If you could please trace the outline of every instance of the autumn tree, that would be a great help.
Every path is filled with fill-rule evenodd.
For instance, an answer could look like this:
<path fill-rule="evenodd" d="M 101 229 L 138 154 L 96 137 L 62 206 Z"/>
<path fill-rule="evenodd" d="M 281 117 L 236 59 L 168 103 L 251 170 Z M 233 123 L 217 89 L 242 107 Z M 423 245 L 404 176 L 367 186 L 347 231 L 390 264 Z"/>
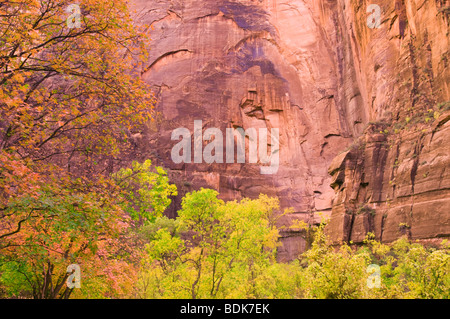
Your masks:
<path fill-rule="evenodd" d="M 159 170 L 153 175 L 147 175 L 150 169 L 147 162 L 143 170 L 137 164 L 130 170 L 139 170 L 133 184 L 121 184 L 120 178 L 111 177 L 120 167 L 125 166 L 124 154 L 132 148 L 131 139 L 151 118 L 154 99 L 148 87 L 131 70 L 137 71 L 147 55 L 145 45 L 149 42 L 144 31 L 133 25 L 126 1 L 104 1 L 80 0 L 75 7 L 71 1 L 59 0 L 42 0 L 2 1 L 0 6 L 0 246 L 3 280 L 12 287 L 27 287 L 26 291 L 35 298 L 68 298 L 72 290 L 65 290 L 66 268 L 72 262 L 84 263 L 85 274 L 90 272 L 98 276 L 110 268 L 109 275 L 116 283 L 129 265 L 124 248 L 118 244 L 136 217 L 150 218 L 150 207 L 144 206 L 133 216 L 128 215 L 133 204 L 124 204 L 134 191 L 139 191 L 141 201 L 152 196 L 158 213 L 168 202 L 166 197 L 174 191 L 164 189 L 168 184 L 163 171 Z M 107 288 L 93 289 L 95 296 L 105 295 Z M 15 282 L 8 280 L 13 273 Z"/>
<path fill-rule="evenodd" d="M 332 243 L 324 232 L 325 224 L 310 226 L 299 222 L 295 227 L 311 230 L 312 240 L 311 247 L 291 262 L 281 263 L 274 258 L 277 244 L 278 231 L 276 227 L 271 227 L 269 218 L 277 208 L 277 200 L 263 195 L 259 199 L 225 203 L 218 199 L 216 191 L 203 190 L 186 195 L 180 215 L 176 220 L 161 218 L 141 228 L 141 235 L 148 240 L 147 251 L 143 260 L 145 266 L 141 272 L 136 287 L 136 298 L 177 298 L 190 299 L 200 298 L 249 299 L 253 298 L 298 299 L 348 299 L 433 298 L 448 299 L 450 289 L 450 247 L 446 239 L 430 248 L 402 237 L 391 244 L 383 244 L 373 239 L 374 235 L 369 232 L 363 246 L 338 245 Z M 378 286 L 370 285 L 373 275 L 379 276 Z M 380 270 L 378 275 L 370 271 L 375 264 Z"/>
<path fill-rule="evenodd" d="M 36 163 L 56 163 L 67 172 L 88 176 L 108 168 L 101 160 L 113 159 L 127 143 L 118 143 L 129 139 L 131 133 L 149 120 L 154 100 L 147 86 L 137 77 L 133 77 L 129 70 L 137 69 L 139 59 L 145 58 L 147 53 L 144 48 L 145 34 L 137 30 L 133 25 L 127 9 L 126 1 L 79 1 L 81 23 L 79 28 L 69 26 L 67 19 L 70 15 L 65 10 L 71 2 L 67 1 L 26 1 L 4 1 L 0 6 L 0 13 L 3 17 L 0 27 L 1 38 L 0 43 L 0 81 L 1 131 L 0 148 L 2 152 L 17 154 L 21 160 Z"/>
<path fill-rule="evenodd" d="M 10 236 L 8 244 L 3 247 L 4 256 L 0 260 L 0 279 L 12 292 L 25 293 L 36 298 L 68 298 L 73 291 L 66 286 L 67 266 L 76 263 L 82 267 L 84 276 L 83 285 L 89 287 L 77 293 L 77 296 L 98 298 L 127 296 L 131 293 L 141 258 L 141 247 L 134 245 L 129 229 L 134 225 L 133 221 L 152 220 L 161 216 L 170 203 L 169 197 L 176 194 L 175 185 L 170 185 L 166 172 L 160 167 L 153 168 L 148 159 L 143 163 L 133 162 L 131 168 L 124 168 L 102 183 L 79 179 L 75 181 L 68 179 L 56 189 L 46 186 L 41 188 L 37 197 L 23 197 L 16 202 L 10 201 L 7 212 L 22 211 L 30 215 L 22 230 Z M 130 196 L 138 196 L 139 200 L 130 199 Z M 132 214 L 127 210 L 131 208 L 135 210 Z"/>
<path fill-rule="evenodd" d="M 262 195 L 256 200 L 245 199 L 239 202 L 235 201 L 225 203 L 217 198 L 218 192 L 208 189 L 201 189 L 200 191 L 187 194 L 183 201 L 177 222 L 178 232 L 170 231 L 166 226 L 156 229 L 147 248 L 146 269 L 141 273 L 138 287 L 138 296 L 150 298 L 217 298 L 247 296 L 252 294 L 257 275 L 274 261 L 275 253 L 278 243 L 278 229 L 271 225 L 268 216 L 272 215 L 274 209 L 278 209 L 278 200 Z"/>

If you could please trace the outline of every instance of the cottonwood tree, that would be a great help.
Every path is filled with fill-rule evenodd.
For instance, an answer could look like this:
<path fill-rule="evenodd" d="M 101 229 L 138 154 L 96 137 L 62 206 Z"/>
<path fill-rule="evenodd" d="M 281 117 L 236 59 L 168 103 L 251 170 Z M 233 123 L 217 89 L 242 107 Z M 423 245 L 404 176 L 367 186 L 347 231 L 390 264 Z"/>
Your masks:
<path fill-rule="evenodd" d="M 272 215 L 272 211 L 278 208 L 278 200 L 262 195 L 256 200 L 245 199 L 240 202 L 235 201 L 226 203 L 217 198 L 218 192 L 208 189 L 201 189 L 200 191 L 187 194 L 183 200 L 177 223 L 180 229 L 177 235 L 165 228 L 161 228 L 156 231 L 147 247 L 146 268 L 141 275 L 138 287 L 138 296 L 149 298 L 228 298 L 234 294 L 242 292 L 247 296 L 252 294 L 258 273 L 273 261 L 278 243 L 278 229 L 270 223 L 268 216 Z"/>

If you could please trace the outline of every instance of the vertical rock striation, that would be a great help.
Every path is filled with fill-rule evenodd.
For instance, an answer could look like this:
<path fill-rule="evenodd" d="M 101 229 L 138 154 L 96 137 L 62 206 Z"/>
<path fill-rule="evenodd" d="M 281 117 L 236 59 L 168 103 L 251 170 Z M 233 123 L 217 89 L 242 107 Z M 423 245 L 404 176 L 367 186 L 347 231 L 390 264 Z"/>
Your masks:
<path fill-rule="evenodd" d="M 358 64 L 358 75 L 365 102 L 363 106 L 369 111 L 371 121 L 362 136 L 356 140 L 349 149 L 335 158 L 329 170 L 333 177 L 332 186 L 336 192 L 328 232 L 335 241 L 346 240 L 361 242 L 368 232 L 373 232 L 379 240 L 390 242 L 403 235 L 416 240 L 430 240 L 434 238 L 450 236 L 450 147 L 445 141 L 449 139 L 450 129 L 448 121 L 450 117 L 449 90 L 450 70 L 448 66 L 449 48 L 449 1 L 378 1 L 383 10 L 381 29 L 371 30 L 364 27 L 365 9 L 356 1 L 340 1 L 340 16 L 353 40 L 352 47 L 353 60 Z"/>
<path fill-rule="evenodd" d="M 152 86 L 159 100 L 156 121 L 151 123 L 138 144 L 143 155 L 168 168 L 172 179 L 178 184 L 181 193 L 171 209 L 173 216 L 184 193 L 202 187 L 216 188 L 224 199 L 255 197 L 262 193 L 279 197 L 283 208 L 294 207 L 295 214 L 281 222 L 287 225 L 293 217 L 312 223 L 319 221 L 316 212 L 325 212 L 332 216 L 328 228 L 334 240 L 362 240 L 368 231 L 374 231 L 380 239 L 390 241 L 406 231 L 413 238 L 428 238 L 449 235 L 448 148 L 445 142 L 449 135 L 445 106 L 435 110 L 437 103 L 449 100 L 448 41 L 449 37 L 448 6 L 445 1 L 383 0 L 374 1 L 382 8 L 381 29 L 370 29 L 367 24 L 369 2 L 350 0 L 295 0 L 289 1 L 267 0 L 227 1 L 133 0 L 137 23 L 152 25 L 151 56 L 142 70 L 142 77 Z M 259 164 L 239 164 L 173 163 L 170 150 L 178 142 L 170 140 L 173 129 L 184 127 L 193 132 L 194 120 L 202 120 L 204 130 L 214 127 L 225 132 L 226 128 L 278 128 L 280 132 L 280 167 L 275 175 L 260 175 Z M 285 230 L 279 254 L 281 260 L 293 259 L 306 245 L 299 232 Z M 433 108 L 433 115 L 424 123 L 411 123 L 412 115 L 426 112 Z"/>

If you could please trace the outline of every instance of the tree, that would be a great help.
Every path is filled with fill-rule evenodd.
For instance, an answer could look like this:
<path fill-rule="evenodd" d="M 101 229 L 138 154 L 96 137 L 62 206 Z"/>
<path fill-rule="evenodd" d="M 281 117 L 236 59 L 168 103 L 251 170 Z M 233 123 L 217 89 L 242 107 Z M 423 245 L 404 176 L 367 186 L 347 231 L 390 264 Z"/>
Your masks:
<path fill-rule="evenodd" d="M 134 161 L 131 168 L 122 169 L 112 176 L 121 189 L 121 193 L 123 197 L 122 208 L 133 218 L 138 220 L 142 223 L 153 222 L 157 217 L 161 217 L 164 211 L 171 204 L 170 196 L 177 196 L 176 185 L 170 185 L 167 174 L 162 167 L 155 167 L 155 171 L 151 171 L 152 161 L 148 160 L 141 164 L 138 162 Z"/>
<path fill-rule="evenodd" d="M 137 77 L 133 76 L 128 72 L 137 66 L 136 59 L 145 57 L 147 53 L 143 46 L 147 39 L 144 34 L 135 28 L 128 13 L 126 1 L 80 1 L 82 23 L 79 28 L 70 28 L 66 20 L 69 1 L 45 1 L 26 0 L 22 1 L 3 1 L 0 5 L 2 20 L 0 27 L 0 150 L 1 166 L 0 193 L 2 200 L 0 209 L 4 208 L 7 200 L 20 195 L 30 181 L 30 175 L 19 174 L 25 169 L 41 180 L 33 183 L 32 191 L 38 188 L 39 182 L 47 183 L 49 179 L 58 179 L 65 175 L 76 177 L 85 176 L 92 179 L 99 175 L 112 173 L 115 163 L 121 164 L 119 153 L 129 147 L 130 130 L 137 129 L 149 120 L 154 99 L 146 85 Z M 12 168 L 24 167 L 20 170 L 10 170 L 8 166 Z"/>
<path fill-rule="evenodd" d="M 144 226 L 148 242 L 144 269 L 139 275 L 136 296 L 142 298 L 229 298 L 233 299 L 264 298 L 283 298 L 353 299 L 368 298 L 380 299 L 397 298 L 437 298 L 448 299 L 450 289 L 450 258 L 448 241 L 443 240 L 439 247 L 426 247 L 418 243 L 412 243 L 406 238 L 402 238 L 391 244 L 383 244 L 374 240 L 370 232 L 363 246 L 333 245 L 323 231 L 325 224 L 311 227 L 313 241 L 310 248 L 291 263 L 278 263 L 273 257 L 275 252 L 273 247 L 277 245 L 277 230 L 269 226 L 268 207 L 276 207 L 276 200 L 263 196 L 256 200 L 225 203 L 217 199 L 215 190 L 202 190 L 186 195 L 178 220 L 157 219 L 155 223 Z M 379 287 L 368 284 L 372 274 L 370 270 L 375 264 L 380 268 Z M 310 226 L 298 224 L 305 228 Z"/>
<path fill-rule="evenodd" d="M 374 262 L 380 265 L 382 278 L 380 289 L 371 291 L 371 298 L 443 299 L 450 299 L 450 246 L 447 240 L 443 240 L 440 244 L 433 247 L 428 247 L 416 242 L 412 242 L 405 237 L 400 238 L 390 245 L 383 244 L 378 242 L 373 239 L 374 236 L 368 236 L 365 242 L 367 248 L 372 254 Z"/>
<path fill-rule="evenodd" d="M 116 297 L 130 294 L 139 266 L 141 248 L 135 246 L 129 232 L 133 224 L 130 215 L 123 209 L 129 206 L 130 189 L 121 184 L 119 179 L 116 184 L 107 179 L 101 184 L 83 179 L 73 180 L 67 179 L 63 185 L 47 185 L 39 190 L 36 197 L 21 198 L 16 202 L 10 201 L 6 214 L 12 214 L 16 211 L 24 212 L 30 217 L 23 225 L 23 229 L 9 236 L 8 244 L 3 247 L 3 256 L 0 260 L 3 264 L 1 280 L 12 292 L 20 291 L 36 298 L 68 298 L 73 291 L 66 286 L 67 274 L 67 266 L 71 264 L 79 264 L 84 274 L 84 285 L 89 287 L 76 295 L 99 298 L 107 296 Z M 171 202 L 168 196 L 177 192 L 174 186 L 169 184 L 166 174 L 161 168 L 157 168 L 157 173 L 151 171 L 151 161 L 147 161 L 143 164 L 133 163 L 133 168 L 121 170 L 117 175 L 132 180 L 130 176 L 134 177 L 133 191 L 143 195 L 142 199 L 156 204 L 158 211 L 142 208 L 135 215 L 137 219 L 148 218 L 153 214 L 158 217 Z M 136 206 L 140 201 L 134 201 Z"/>
<path fill-rule="evenodd" d="M 126 1 L 105 1 L 101 2 L 85 0 L 80 2 L 82 22 L 80 28 L 70 28 L 66 21 L 67 14 L 65 10 L 71 1 L 42 1 L 26 0 L 3 3 L 0 8 L 5 19 L 0 26 L 1 39 L 0 46 L 1 76 L 0 80 L 1 130 L 2 136 L 0 149 L 17 153 L 23 158 L 30 158 L 34 161 L 42 161 L 56 158 L 61 167 L 73 172 L 81 165 L 91 173 L 98 155 L 117 155 L 122 141 L 128 136 L 130 130 L 149 121 L 154 99 L 146 85 L 137 77 L 132 76 L 129 71 L 138 67 L 136 58 L 145 58 L 147 53 L 143 46 L 147 38 L 133 26 L 127 8 Z M 82 155 L 82 161 L 78 160 L 76 155 Z"/>
<path fill-rule="evenodd" d="M 274 261 L 278 237 L 278 230 L 269 224 L 273 209 L 278 209 L 277 200 L 261 195 L 259 199 L 254 200 L 244 199 L 239 203 L 235 201 L 226 203 L 217 198 L 218 192 L 208 189 L 201 189 L 200 191 L 187 194 L 182 203 L 182 208 L 177 219 L 180 228 L 178 232 L 171 232 L 164 228 L 158 229 L 147 247 L 146 270 L 142 272 L 139 284 L 139 296 L 155 298 L 224 298 L 240 292 L 246 295 L 252 293 L 257 273 Z"/>
<path fill-rule="evenodd" d="M 370 255 L 366 252 L 354 253 L 351 247 L 346 244 L 344 244 L 337 248 L 333 247 L 323 231 L 325 225 L 323 224 L 315 228 L 314 240 L 311 249 L 305 252 L 303 256 L 303 260 L 307 265 L 301 275 L 302 296 L 308 298 L 331 299 L 353 299 L 362 298 L 367 290 L 367 275 L 366 271 L 369 264 Z"/>
<path fill-rule="evenodd" d="M 29 218 L 23 225 L 21 231 L 9 237 L 8 243 L 2 252 L 3 260 L 7 265 L 4 270 L 15 273 L 15 279 L 23 278 L 28 284 L 29 292 L 35 298 L 66 298 L 70 296 L 71 290 L 66 287 L 65 282 L 67 278 L 66 269 L 69 264 L 80 263 L 83 268 L 83 260 L 96 254 L 101 241 L 113 241 L 115 237 L 120 235 L 122 225 L 118 222 L 125 217 L 121 216 L 120 209 L 109 201 L 103 189 L 97 189 L 92 185 L 86 185 L 86 180 L 83 186 L 70 184 L 63 188 L 59 184 L 56 191 L 49 186 L 41 188 L 36 198 L 30 197 L 21 198 L 16 202 L 10 202 L 6 212 L 13 214 L 19 212 L 25 213 Z M 74 192 L 75 187 L 81 187 L 92 192 Z M 5 283 L 14 286 L 14 281 Z"/>
<path fill-rule="evenodd" d="M 111 269 L 111 278 L 125 272 L 132 254 L 120 244 L 132 222 L 123 208 L 129 189 L 119 187 L 110 175 L 126 164 L 123 159 L 125 152 L 132 150 L 131 135 L 140 130 L 151 118 L 154 99 L 147 85 L 128 70 L 139 70 L 140 61 L 148 55 L 144 45 L 149 41 L 143 31 L 134 26 L 124 0 L 106 1 L 79 0 L 81 25 L 70 24 L 66 10 L 72 2 L 63 0 L 1 1 L 0 46 L 0 245 L 3 283 L 14 290 L 11 274 L 20 274 L 28 293 L 37 298 L 68 297 L 72 291 L 64 290 L 67 264 L 76 261 L 84 262 L 84 273 L 104 274 L 104 266 Z M 164 195 L 157 196 L 158 191 L 149 192 L 147 184 L 135 189 L 144 189 L 145 196 L 153 196 L 159 210 L 168 202 Z M 160 169 L 157 173 L 155 187 L 164 187 L 166 179 Z M 110 289 L 103 287 L 96 296 L 104 294 Z"/>

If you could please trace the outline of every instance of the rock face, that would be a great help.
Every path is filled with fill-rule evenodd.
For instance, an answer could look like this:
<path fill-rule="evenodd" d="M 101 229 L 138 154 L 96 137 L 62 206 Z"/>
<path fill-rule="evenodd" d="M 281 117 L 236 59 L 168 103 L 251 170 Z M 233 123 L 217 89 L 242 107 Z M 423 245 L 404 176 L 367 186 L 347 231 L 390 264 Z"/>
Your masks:
<path fill-rule="evenodd" d="M 361 242 L 368 232 L 373 232 L 380 241 L 390 242 L 403 235 L 418 241 L 450 236 L 450 148 L 447 142 L 450 136 L 450 103 L 440 103 L 449 99 L 450 70 L 448 66 L 449 48 L 449 3 L 445 1 L 380 1 L 385 13 L 381 29 L 372 33 L 363 28 L 361 10 L 354 2 L 348 3 L 343 13 L 349 25 L 353 26 L 355 41 L 352 45 L 354 58 L 363 72 L 359 75 L 366 107 L 371 114 L 371 121 L 362 136 L 356 140 L 350 148 L 335 158 L 328 172 L 333 176 L 332 185 L 336 192 L 328 232 L 335 241 L 346 240 Z"/>
<path fill-rule="evenodd" d="M 368 232 L 374 233 L 377 239 L 388 243 L 403 235 L 415 240 L 426 240 L 450 235 L 450 204 L 449 189 L 450 183 L 449 160 L 450 148 L 447 142 L 450 134 L 450 114 L 448 110 L 436 120 L 429 120 L 429 124 L 419 122 L 404 127 L 395 134 L 391 134 L 394 128 L 383 123 L 372 123 L 364 136 L 357 140 L 351 149 L 336 157 L 329 170 L 333 177 L 332 185 L 337 192 L 329 225 L 327 230 L 332 239 L 336 241 L 346 240 L 358 243 L 364 240 Z M 420 117 L 427 119 L 426 115 L 419 113 Z"/>
<path fill-rule="evenodd" d="M 448 6 L 445 1 L 383 0 L 376 1 L 381 9 L 380 28 L 369 29 L 366 1 L 296 0 L 287 1 L 265 0 L 230 1 L 132 0 L 132 8 L 136 10 L 136 22 L 153 26 L 150 58 L 142 70 L 142 77 L 153 87 L 158 100 L 156 119 L 137 142 L 142 154 L 169 169 L 172 180 L 176 182 L 180 191 L 170 213 L 173 217 L 184 193 L 203 187 L 216 188 L 225 200 L 257 196 L 261 193 L 279 196 L 282 208 L 293 207 L 295 213 L 282 222 L 288 224 L 290 219 L 295 218 L 314 223 L 318 221 L 317 211 L 332 214 L 328 229 L 335 240 L 361 240 L 367 231 L 375 231 L 378 237 L 388 241 L 399 236 L 399 222 L 414 239 L 449 235 L 449 194 L 448 125 L 445 121 L 445 106 L 416 132 L 407 125 L 394 133 L 394 126 L 407 120 L 411 115 L 435 107 L 438 102 L 449 100 L 448 42 L 449 38 Z M 184 127 L 193 133 L 195 120 L 202 120 L 203 132 L 210 128 L 218 128 L 225 134 L 227 128 L 279 129 L 279 168 L 276 174 L 264 175 L 260 173 L 260 163 L 210 164 L 204 163 L 173 163 L 170 150 L 179 142 L 171 139 L 173 130 Z M 285 231 L 279 254 L 281 260 L 293 259 L 306 246 L 301 232 Z M 358 145 L 342 153 L 352 142 Z"/>

